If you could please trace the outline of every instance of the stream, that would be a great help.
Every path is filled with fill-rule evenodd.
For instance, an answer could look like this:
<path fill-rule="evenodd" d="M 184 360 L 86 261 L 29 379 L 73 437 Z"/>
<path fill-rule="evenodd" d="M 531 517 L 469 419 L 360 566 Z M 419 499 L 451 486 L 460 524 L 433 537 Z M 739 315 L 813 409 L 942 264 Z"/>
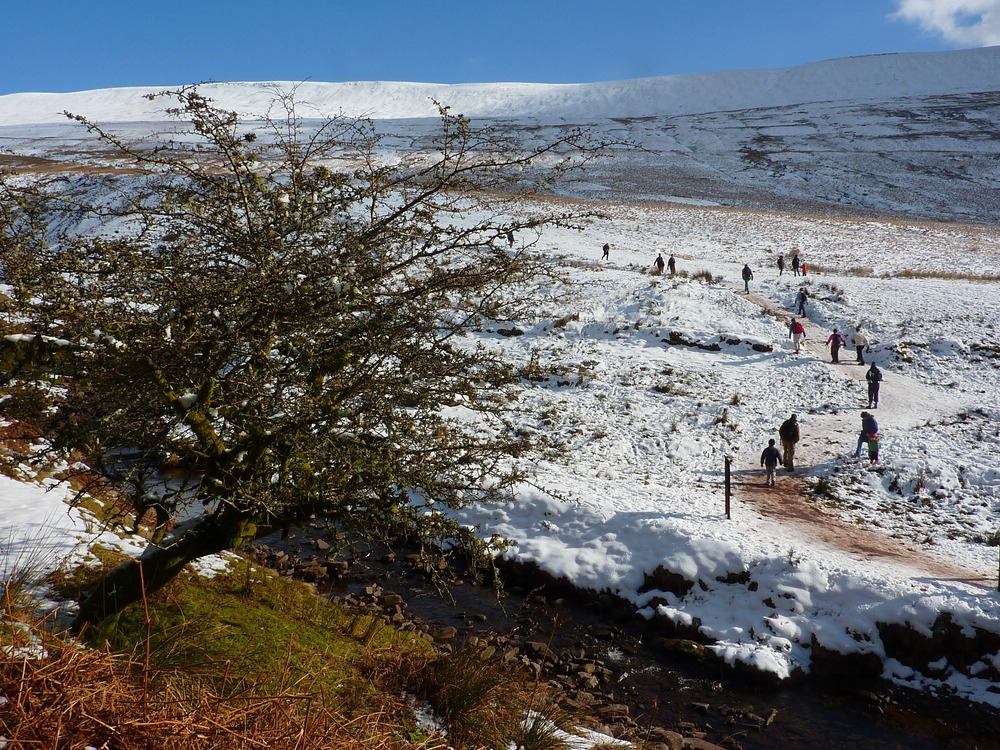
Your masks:
<path fill-rule="evenodd" d="M 457 578 L 449 582 L 447 595 L 442 595 L 410 557 L 371 553 L 353 558 L 344 576 L 319 588 L 332 598 L 360 594 L 374 585 L 402 597 L 411 616 L 431 626 L 457 628 L 456 646 L 469 637 L 500 633 L 520 642 L 544 642 L 556 653 L 572 650 L 597 658 L 615 674 L 612 683 L 603 685 L 600 692 L 628 708 L 628 714 L 638 727 L 660 727 L 736 750 L 771 750 L 776 747 L 821 750 L 1000 750 L 1000 714 L 987 708 L 925 696 L 883 683 L 873 686 L 819 684 L 804 680 L 778 685 L 725 667 L 717 661 L 662 649 L 662 633 L 653 633 L 648 623 L 617 603 L 568 591 L 553 591 L 514 573 L 505 573 L 504 594 L 498 598 L 494 588 Z M 267 548 L 284 550 L 294 561 L 319 560 L 315 530 L 301 530 L 287 539 L 261 539 Z"/>

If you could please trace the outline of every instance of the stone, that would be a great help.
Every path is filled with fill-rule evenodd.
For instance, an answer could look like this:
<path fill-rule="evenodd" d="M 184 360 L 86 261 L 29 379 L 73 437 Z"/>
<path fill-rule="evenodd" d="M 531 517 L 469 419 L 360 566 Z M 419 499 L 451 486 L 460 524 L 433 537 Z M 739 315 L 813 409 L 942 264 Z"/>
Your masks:
<path fill-rule="evenodd" d="M 604 719 L 615 717 L 627 716 L 629 713 L 629 707 L 624 704 L 609 704 L 598 708 L 597 711 L 598 715 Z"/>
<path fill-rule="evenodd" d="M 683 746 L 684 750 L 724 750 L 726 749 L 718 745 L 699 738 L 689 737 L 685 737 Z"/>
<path fill-rule="evenodd" d="M 452 626 L 445 626 L 432 629 L 432 634 L 436 643 L 449 643 L 453 641 L 457 638 L 458 632 L 456 628 Z"/>
<path fill-rule="evenodd" d="M 661 727 L 652 727 L 645 731 L 645 735 L 648 741 L 668 750 L 682 750 L 684 747 L 684 736 L 678 733 Z"/>
<path fill-rule="evenodd" d="M 700 659 L 705 657 L 705 649 L 704 645 L 688 639 L 656 637 L 652 642 L 659 648 L 667 652 L 681 654 L 691 656 Z"/>

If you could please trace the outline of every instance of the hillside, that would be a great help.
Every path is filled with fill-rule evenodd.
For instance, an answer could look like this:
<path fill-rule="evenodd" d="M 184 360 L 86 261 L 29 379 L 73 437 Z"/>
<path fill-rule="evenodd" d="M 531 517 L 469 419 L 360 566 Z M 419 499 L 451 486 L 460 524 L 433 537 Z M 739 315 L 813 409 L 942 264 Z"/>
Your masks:
<path fill-rule="evenodd" d="M 996 223 L 1000 176 L 1000 48 L 931 55 L 903 55 L 833 61 L 792 69 L 574 86 L 381 84 L 306 84 L 297 95 L 328 114 L 334 106 L 377 117 L 386 157 L 417 149 L 431 114 L 424 100 L 433 96 L 482 121 L 505 114 L 501 125 L 535 138 L 575 126 L 632 140 L 644 148 L 618 153 L 594 166 L 584 182 L 559 186 L 564 197 L 598 201 L 603 215 L 583 232 L 546 231 L 539 247 L 564 281 L 539 280 L 522 291 L 538 301 L 533 313 L 513 323 L 485 323 L 478 341 L 543 374 L 523 381 L 516 409 L 520 429 L 557 437 L 563 451 L 531 465 L 538 475 L 509 506 L 471 507 L 462 520 L 514 540 L 508 556 L 582 588 L 618 596 L 642 616 L 686 628 L 726 664 L 752 667 L 781 679 L 802 676 L 830 653 L 856 658 L 887 681 L 1000 708 L 1000 600 L 995 592 L 997 512 L 1000 508 L 1000 385 L 996 360 L 1000 354 L 1000 230 Z M 53 114 L 65 108 L 110 122 L 131 138 L 163 134 L 164 122 L 132 89 L 72 94 L 26 94 L 0 98 L 0 131 L 7 164 L 50 169 L 106 164 L 84 132 Z M 846 332 L 860 325 L 873 343 L 864 355 L 887 373 L 878 413 L 883 452 L 877 466 L 853 457 L 863 396 L 857 364 L 829 364 L 823 344 L 834 327 Z M 801 464 L 779 480 L 814 523 L 791 523 L 761 498 L 760 450 L 792 411 L 803 423 Z M 273 91 L 262 83 L 210 87 L 220 104 L 258 112 Z M 799 287 L 809 290 L 807 349 L 796 356 L 787 340 L 787 322 Z M 738 487 L 732 519 L 722 514 L 722 471 L 727 456 L 734 462 Z M 843 546 L 814 530 L 829 518 L 849 537 L 852 526 L 864 530 L 865 545 Z M 808 276 L 778 275 L 775 258 L 797 250 L 809 265 Z M 895 647 L 904 629 L 930 642 L 916 659 Z M 676 255 L 678 276 L 650 275 L 656 253 Z M 736 280 L 744 262 L 756 271 L 749 295 Z"/>
<path fill-rule="evenodd" d="M 377 82 L 231 83 L 205 84 L 203 91 L 222 106 L 243 113 L 266 113 L 277 91 L 295 90 L 302 116 L 371 117 L 386 136 L 386 150 L 412 151 L 434 123 L 437 101 L 478 121 L 487 121 L 544 139 L 573 126 L 631 141 L 641 149 L 617 154 L 614 160 L 595 167 L 585 183 L 564 186 L 566 194 L 601 200 L 669 200 L 818 213 L 912 216 L 937 219 L 993 222 L 1000 207 L 1000 144 L 994 124 L 1000 120 L 1000 47 L 937 53 L 886 55 L 826 61 L 780 70 L 742 71 L 583 84 L 440 84 Z M 142 98 L 157 87 L 63 93 L 28 93 L 0 96 L 0 166 L 23 166 L 30 159 L 56 160 L 94 158 L 92 141 L 64 119 L 65 110 L 139 133 L 156 134 L 167 118 L 160 103 Z"/>

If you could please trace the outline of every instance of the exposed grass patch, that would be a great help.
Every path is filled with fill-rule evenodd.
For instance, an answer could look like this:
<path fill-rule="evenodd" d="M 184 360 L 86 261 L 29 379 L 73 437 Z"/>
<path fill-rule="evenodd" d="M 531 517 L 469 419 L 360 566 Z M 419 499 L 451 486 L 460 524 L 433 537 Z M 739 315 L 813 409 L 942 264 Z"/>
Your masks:
<path fill-rule="evenodd" d="M 189 577 L 167 587 L 149 602 L 149 648 L 156 668 L 200 671 L 210 664 L 209 674 L 216 673 L 212 666 L 225 665 L 225 681 L 230 685 L 254 686 L 264 691 L 279 692 L 294 684 L 333 697 L 353 710 L 371 699 L 365 680 L 359 680 L 354 665 L 363 653 L 377 661 L 383 653 L 410 652 L 431 659 L 432 653 L 425 641 L 416 642 L 413 636 L 381 625 L 368 616 L 350 615 L 317 596 L 310 587 L 279 578 L 261 568 L 249 569 L 250 562 L 240 559 L 228 573 L 208 580 Z M 113 651 L 130 654 L 134 659 L 136 644 L 146 641 L 146 611 L 135 605 L 88 636 L 91 642 L 107 643 Z"/>
<path fill-rule="evenodd" d="M 98 630 L 84 633 L 95 649 L 82 649 L 49 633 L 40 623 L 29 629 L 9 623 L 0 633 L 0 642 L 8 649 L 16 647 L 31 658 L 0 660 L 0 693 L 10 700 L 0 707 L 0 735 L 22 742 L 18 747 L 99 746 L 112 740 L 117 748 L 299 747 L 334 748 L 419 747 L 410 741 L 414 728 L 412 711 L 403 696 L 405 677 L 416 670 L 411 664 L 432 663 L 436 655 L 428 642 L 384 625 L 370 616 L 347 612 L 318 596 L 310 588 L 238 562 L 230 573 L 207 580 L 182 575 L 150 600 L 147 608 L 133 606 Z M 87 574 L 74 572 L 63 584 L 86 580 Z"/>
<path fill-rule="evenodd" d="M 701 281 L 705 283 L 715 283 L 721 281 L 721 277 L 714 276 L 710 270 L 701 270 L 691 274 L 691 279 L 697 281 Z"/>
<path fill-rule="evenodd" d="M 904 270 L 891 274 L 892 277 L 905 278 L 956 280 L 978 282 L 996 282 L 1000 281 L 1000 274 L 980 274 L 934 271 Z"/>
<path fill-rule="evenodd" d="M 412 632 L 399 631 L 371 613 L 347 610 L 317 595 L 313 589 L 240 559 L 225 573 L 209 580 L 184 573 L 142 605 L 133 605 L 97 629 L 83 633 L 92 648 L 83 648 L 52 633 L 47 623 L 30 623 L 25 607 L 0 618 L 0 693 L 9 701 L 0 705 L 0 734 L 17 747 L 89 746 L 141 750 L 151 747 L 190 748 L 283 748 L 354 749 L 522 747 L 533 750 L 556 750 L 566 746 L 561 734 L 574 723 L 551 703 L 539 678 L 467 646 L 451 654 L 438 654 L 427 640 Z M 54 582 L 64 591 L 78 591 L 100 572 L 92 569 L 64 572 Z M 445 731 L 417 724 L 409 694 L 433 707 Z M 104 565 L 115 565 L 121 558 L 117 553 L 97 550 Z"/>
<path fill-rule="evenodd" d="M 859 273 L 851 273 L 849 270 L 825 265 L 809 261 L 807 264 L 808 272 L 813 275 L 857 275 L 862 276 L 871 274 L 865 273 L 866 270 L 870 271 L 871 269 L 858 268 Z"/>

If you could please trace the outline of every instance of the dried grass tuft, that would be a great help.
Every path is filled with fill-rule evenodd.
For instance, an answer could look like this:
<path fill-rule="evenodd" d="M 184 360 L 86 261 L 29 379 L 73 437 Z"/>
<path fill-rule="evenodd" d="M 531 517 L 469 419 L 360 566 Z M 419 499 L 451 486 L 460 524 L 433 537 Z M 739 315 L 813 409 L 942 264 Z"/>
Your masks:
<path fill-rule="evenodd" d="M 6 750 L 91 747 L 127 750 L 227 748 L 233 750 L 268 748 L 276 750 L 392 748 L 415 746 L 400 739 L 397 707 L 373 707 L 368 713 L 348 719 L 325 705 L 322 696 L 293 688 L 269 696 L 238 691 L 224 696 L 203 683 L 176 672 L 148 672 L 138 661 L 100 650 L 86 649 L 46 634 L 36 627 L 23 631 L 23 644 L 6 645 L 0 663 L 0 710 L 0 735 L 6 738 Z"/>

